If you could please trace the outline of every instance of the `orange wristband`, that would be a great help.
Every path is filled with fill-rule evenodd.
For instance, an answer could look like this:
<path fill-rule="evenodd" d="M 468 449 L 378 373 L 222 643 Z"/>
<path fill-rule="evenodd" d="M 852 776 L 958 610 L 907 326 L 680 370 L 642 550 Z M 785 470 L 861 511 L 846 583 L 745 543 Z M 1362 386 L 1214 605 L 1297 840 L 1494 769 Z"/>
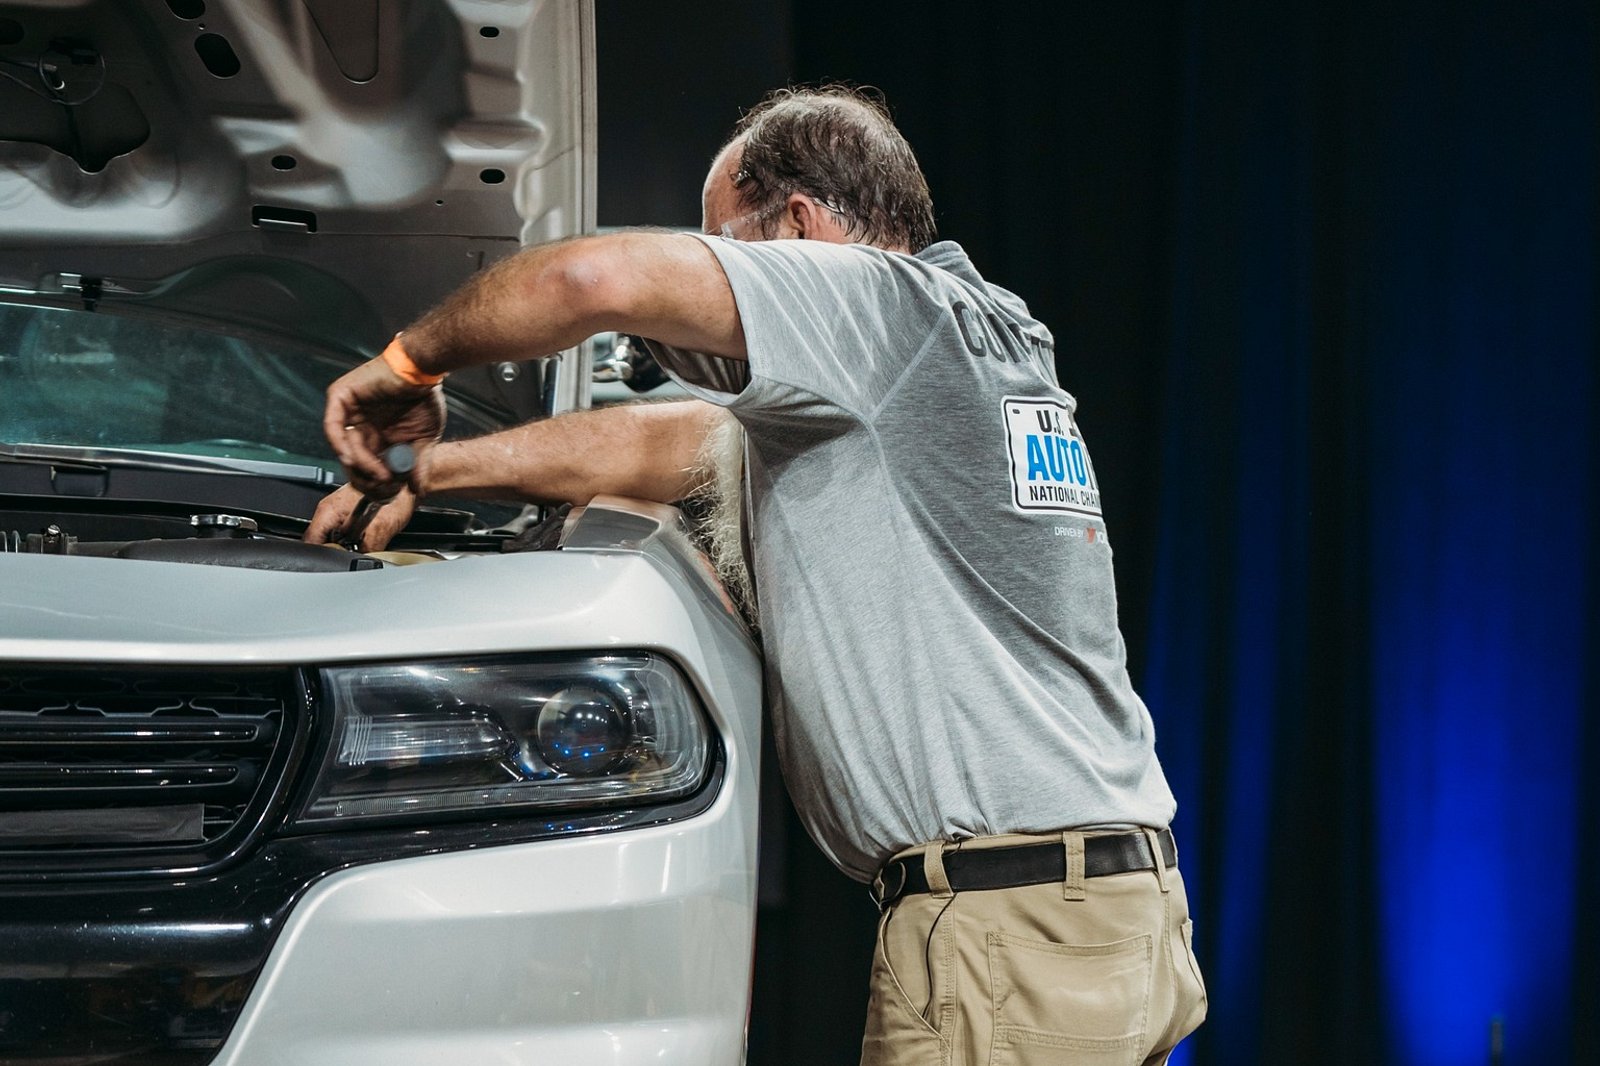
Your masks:
<path fill-rule="evenodd" d="M 430 374 L 419 369 L 406 352 L 400 342 L 400 335 L 396 335 L 379 356 L 397 376 L 409 384 L 421 387 L 429 387 L 440 384 L 445 379 L 446 374 Z"/>

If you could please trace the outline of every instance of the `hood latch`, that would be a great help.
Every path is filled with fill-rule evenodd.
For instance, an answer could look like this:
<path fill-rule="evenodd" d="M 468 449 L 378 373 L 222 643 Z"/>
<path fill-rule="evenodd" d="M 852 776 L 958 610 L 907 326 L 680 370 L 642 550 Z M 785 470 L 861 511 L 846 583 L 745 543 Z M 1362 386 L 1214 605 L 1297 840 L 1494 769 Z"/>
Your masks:
<path fill-rule="evenodd" d="M 78 293 L 86 311 L 93 312 L 104 294 L 105 284 L 104 278 L 67 273 L 63 273 L 59 275 L 61 291 L 70 293 L 74 292 Z"/>

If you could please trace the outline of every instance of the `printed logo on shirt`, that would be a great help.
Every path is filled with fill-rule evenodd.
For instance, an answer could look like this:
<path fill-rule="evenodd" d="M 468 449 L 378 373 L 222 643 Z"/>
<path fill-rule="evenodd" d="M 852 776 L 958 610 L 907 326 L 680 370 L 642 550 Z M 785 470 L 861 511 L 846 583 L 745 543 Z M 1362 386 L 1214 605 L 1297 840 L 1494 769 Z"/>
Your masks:
<path fill-rule="evenodd" d="M 1101 517 L 1099 486 L 1084 441 L 1071 416 L 1071 409 L 1063 402 L 1046 399 L 1008 397 L 1003 401 L 1002 415 L 1006 430 L 1013 507 L 1020 511 L 1059 513 Z"/>

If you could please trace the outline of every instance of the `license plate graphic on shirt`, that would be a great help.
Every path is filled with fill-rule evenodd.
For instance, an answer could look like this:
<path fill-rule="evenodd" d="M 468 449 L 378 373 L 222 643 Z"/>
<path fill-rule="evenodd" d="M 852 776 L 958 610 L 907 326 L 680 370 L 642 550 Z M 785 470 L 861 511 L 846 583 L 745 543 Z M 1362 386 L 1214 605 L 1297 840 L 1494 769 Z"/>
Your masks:
<path fill-rule="evenodd" d="M 1098 485 L 1087 449 L 1066 404 L 1057 401 L 1008 397 L 1003 401 L 1013 505 L 1020 511 L 1062 513 L 1099 517 L 1102 513 Z"/>

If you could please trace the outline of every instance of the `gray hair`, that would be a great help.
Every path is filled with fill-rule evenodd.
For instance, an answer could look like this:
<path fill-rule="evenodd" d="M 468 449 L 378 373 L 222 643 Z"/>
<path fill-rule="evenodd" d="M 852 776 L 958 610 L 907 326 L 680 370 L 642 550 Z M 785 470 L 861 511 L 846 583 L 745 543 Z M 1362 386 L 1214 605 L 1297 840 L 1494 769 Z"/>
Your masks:
<path fill-rule="evenodd" d="M 756 594 L 744 552 L 743 521 L 743 482 L 744 440 L 742 428 L 737 420 L 724 412 L 712 430 L 706 435 L 696 459 L 699 484 L 694 497 L 704 505 L 704 516 L 697 528 L 717 574 L 746 621 L 754 627 L 756 616 Z"/>
<path fill-rule="evenodd" d="M 778 208 L 793 192 L 809 195 L 837 216 L 851 237 L 863 243 L 918 252 L 936 240 L 932 201 L 924 176 L 908 143 L 895 125 L 882 98 L 867 90 L 841 85 L 776 90 L 742 116 L 727 144 L 742 142 L 742 157 L 734 181 L 744 203 L 762 215 L 762 236 L 772 238 Z"/>

